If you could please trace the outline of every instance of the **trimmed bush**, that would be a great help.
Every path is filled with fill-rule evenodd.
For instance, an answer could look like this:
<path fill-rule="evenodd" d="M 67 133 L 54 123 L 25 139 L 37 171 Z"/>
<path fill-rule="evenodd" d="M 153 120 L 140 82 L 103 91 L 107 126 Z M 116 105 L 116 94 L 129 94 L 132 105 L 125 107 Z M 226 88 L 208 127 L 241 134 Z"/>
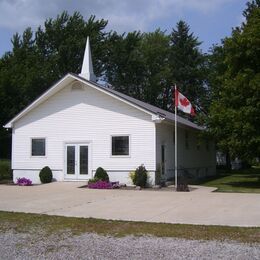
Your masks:
<path fill-rule="evenodd" d="M 135 171 L 131 171 L 130 173 L 129 171 L 129 177 L 134 185 Z"/>
<path fill-rule="evenodd" d="M 95 173 L 94 179 L 96 179 L 109 182 L 109 177 L 106 171 L 101 167 L 97 168 L 97 169 Z"/>
<path fill-rule="evenodd" d="M 133 181 L 134 185 L 142 187 L 145 187 L 147 182 L 147 171 L 144 165 L 142 165 L 138 167 L 135 171 L 135 173 L 133 177 Z"/>
<path fill-rule="evenodd" d="M 48 183 L 52 182 L 52 179 L 53 177 L 51 169 L 47 166 L 45 167 L 41 170 L 39 174 L 40 180 L 43 183 Z"/>

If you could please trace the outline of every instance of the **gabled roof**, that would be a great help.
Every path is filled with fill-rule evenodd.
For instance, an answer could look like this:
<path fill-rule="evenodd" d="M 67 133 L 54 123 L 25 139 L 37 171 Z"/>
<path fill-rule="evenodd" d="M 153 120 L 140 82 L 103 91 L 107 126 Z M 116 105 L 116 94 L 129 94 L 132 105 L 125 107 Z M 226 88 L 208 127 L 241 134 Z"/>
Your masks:
<path fill-rule="evenodd" d="M 96 83 L 95 83 L 73 73 L 69 73 L 66 75 L 50 88 L 45 92 L 38 98 L 23 110 L 16 116 L 11 120 L 3 127 L 8 128 L 12 128 L 14 122 L 18 120 L 29 112 L 36 107 L 45 101 L 60 90 L 74 79 L 78 80 L 88 85 L 109 95 L 141 110 L 151 115 L 159 116 L 167 121 L 175 123 L 175 114 L 162 109 L 131 97 L 119 92 L 109 88 L 104 87 Z M 178 123 L 184 126 L 199 130 L 203 130 L 204 128 L 197 125 L 179 116 L 177 116 Z"/>
<path fill-rule="evenodd" d="M 98 84 L 93 82 L 89 82 L 89 81 L 73 73 L 69 73 L 84 82 L 92 84 L 99 88 L 101 88 L 107 92 L 108 92 L 127 101 L 156 115 L 159 115 L 169 121 L 174 122 L 175 122 L 175 114 L 157 107 L 147 103 L 134 98 L 117 91 L 109 88 L 104 87 Z M 186 126 L 200 130 L 206 129 L 192 122 L 177 115 L 177 119 L 178 123 L 180 123 Z"/>

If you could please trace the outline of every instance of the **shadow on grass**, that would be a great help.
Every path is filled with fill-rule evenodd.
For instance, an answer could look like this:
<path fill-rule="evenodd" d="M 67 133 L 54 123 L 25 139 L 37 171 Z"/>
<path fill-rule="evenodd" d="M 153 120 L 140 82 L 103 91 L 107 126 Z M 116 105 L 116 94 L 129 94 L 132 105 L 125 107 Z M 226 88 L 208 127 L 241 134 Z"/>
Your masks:
<path fill-rule="evenodd" d="M 243 181 L 239 182 L 227 182 L 222 184 L 224 185 L 228 185 L 233 187 L 248 188 L 256 189 L 260 189 L 260 182 L 254 182 L 246 181 Z"/>
<path fill-rule="evenodd" d="M 258 168 L 250 168 L 252 169 L 237 170 L 233 170 L 229 172 L 222 170 L 218 170 L 216 175 L 214 176 L 207 177 L 202 179 L 193 180 L 189 183 L 191 184 L 198 185 L 203 185 L 212 182 L 217 185 L 228 185 L 236 187 L 243 187 L 244 184 L 246 189 L 246 187 L 256 188 L 260 188 L 259 186 L 260 180 L 260 169 Z M 251 179 L 257 179 L 255 180 L 250 181 L 252 180 Z"/>
<path fill-rule="evenodd" d="M 232 170 L 231 173 L 233 175 L 240 175 L 247 176 L 245 175 L 251 176 L 255 175 L 259 176 L 260 174 L 260 168 L 249 168 L 251 169 L 236 170 Z"/>
<path fill-rule="evenodd" d="M 232 174 L 216 174 L 218 175 L 206 177 L 202 179 L 192 180 L 188 183 L 191 185 L 201 185 L 211 181 L 213 181 L 221 179 L 225 177 L 232 176 Z"/>

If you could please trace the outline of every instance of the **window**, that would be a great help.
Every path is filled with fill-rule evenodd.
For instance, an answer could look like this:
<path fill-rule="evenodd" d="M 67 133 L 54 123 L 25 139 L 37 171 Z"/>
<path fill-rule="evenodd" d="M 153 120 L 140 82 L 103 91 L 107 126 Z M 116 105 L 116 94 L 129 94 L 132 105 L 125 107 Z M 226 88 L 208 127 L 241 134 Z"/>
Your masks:
<path fill-rule="evenodd" d="M 128 156 L 129 154 L 129 136 L 112 136 L 112 156 L 117 156 L 119 155 L 124 156 Z"/>
<path fill-rule="evenodd" d="M 45 139 L 43 138 L 33 138 L 32 141 L 32 146 L 31 155 L 34 156 L 45 156 L 46 152 L 45 154 Z"/>

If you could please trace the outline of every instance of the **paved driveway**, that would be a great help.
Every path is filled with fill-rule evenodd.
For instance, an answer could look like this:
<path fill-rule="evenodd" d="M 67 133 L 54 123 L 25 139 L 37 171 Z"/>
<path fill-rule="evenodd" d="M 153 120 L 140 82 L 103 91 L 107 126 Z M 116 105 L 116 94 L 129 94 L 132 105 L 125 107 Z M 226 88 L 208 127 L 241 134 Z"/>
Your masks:
<path fill-rule="evenodd" d="M 9 211 L 40 213 L 51 215 L 56 215 L 82 217 L 88 217 L 108 219 L 174 223 L 217 225 L 250 226 L 260 226 L 260 194 L 217 193 L 210 192 L 211 188 L 202 188 L 188 193 L 168 191 L 151 191 L 143 190 L 139 191 L 131 190 L 92 190 L 84 188 L 79 188 L 83 183 L 71 182 L 56 182 L 56 183 L 27 187 L 0 185 L 0 210 Z"/>

